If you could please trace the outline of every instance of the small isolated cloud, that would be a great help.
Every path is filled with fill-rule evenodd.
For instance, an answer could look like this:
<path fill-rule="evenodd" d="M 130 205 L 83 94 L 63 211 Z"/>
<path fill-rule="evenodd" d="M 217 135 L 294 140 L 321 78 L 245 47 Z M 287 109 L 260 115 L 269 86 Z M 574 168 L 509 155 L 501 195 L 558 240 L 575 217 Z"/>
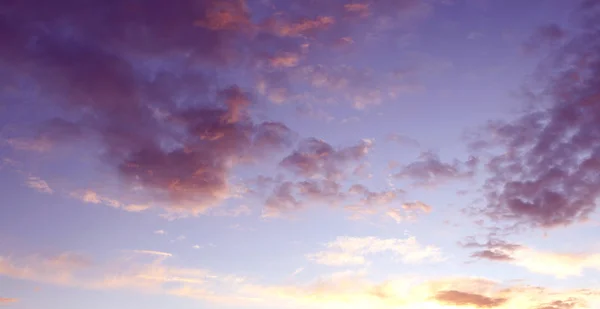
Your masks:
<path fill-rule="evenodd" d="M 19 300 L 15 298 L 12 298 L 0 297 L 0 305 L 14 303 L 18 302 Z"/>
<path fill-rule="evenodd" d="M 392 133 L 394 134 L 390 134 L 387 138 L 388 141 L 396 143 L 401 146 L 418 148 L 420 147 L 420 143 L 416 140 L 408 136 L 396 133 Z"/>
<path fill-rule="evenodd" d="M 72 192 L 70 197 L 76 198 L 84 202 L 94 204 L 103 204 L 112 207 L 117 208 L 121 207 L 121 203 L 118 201 L 101 195 L 91 190 L 83 190 L 85 191 Z"/>
<path fill-rule="evenodd" d="M 159 235 L 163 235 L 167 234 L 167 232 L 163 230 L 158 230 L 154 231 L 154 234 Z"/>
<path fill-rule="evenodd" d="M 132 250 L 132 252 L 139 254 L 150 255 L 155 256 L 166 257 L 170 257 L 174 256 L 170 253 L 158 251 L 148 250 Z"/>
<path fill-rule="evenodd" d="M 280 18 L 271 18 L 265 25 L 265 29 L 274 33 L 280 36 L 287 37 L 307 36 L 311 36 L 318 32 L 326 29 L 332 26 L 335 22 L 335 18 L 331 16 L 319 16 L 313 19 L 307 18 L 300 19 L 295 21 L 291 21 Z"/>
<path fill-rule="evenodd" d="M 364 160 L 373 146 L 373 142 L 369 140 L 363 140 L 357 145 L 340 148 L 335 148 L 322 140 L 312 138 L 301 141 L 299 147 L 281 161 L 279 165 L 297 180 L 275 181 L 270 194 L 266 199 L 262 217 L 277 217 L 289 214 L 303 209 L 310 205 L 319 204 L 336 205 L 344 202 L 345 196 L 340 182 L 352 176 L 358 176 L 363 168 Z"/>
<path fill-rule="evenodd" d="M 421 214 L 427 214 L 432 211 L 432 207 L 429 205 L 419 201 L 413 202 L 407 202 L 402 205 L 401 209 L 394 208 L 390 208 L 386 213 L 387 216 L 391 218 L 398 223 L 408 221 L 413 221 Z"/>
<path fill-rule="evenodd" d="M 269 58 L 269 61 L 270 65 L 276 68 L 287 67 L 293 67 L 297 66 L 300 60 L 300 56 L 298 54 L 294 53 L 285 52 L 283 53 L 279 53 L 276 55 Z"/>
<path fill-rule="evenodd" d="M 297 268 L 292 274 L 292 276 L 295 276 L 301 273 L 304 269 L 305 268 Z"/>
<path fill-rule="evenodd" d="M 478 294 L 458 291 L 452 290 L 446 291 L 441 291 L 436 294 L 435 299 L 440 302 L 444 304 L 455 306 L 460 306 L 482 308 L 493 308 L 498 307 L 503 304 L 507 302 L 508 298 L 493 298 Z"/>
<path fill-rule="evenodd" d="M 100 204 L 115 208 L 119 208 L 124 210 L 128 212 L 142 212 L 152 207 L 150 205 L 142 204 L 126 204 L 122 202 L 117 200 L 100 194 L 92 190 L 88 189 L 88 190 L 75 191 L 70 193 L 70 197 L 77 199 L 86 203 L 95 204 Z"/>
<path fill-rule="evenodd" d="M 588 307 L 588 306 L 587 302 L 577 298 L 568 298 L 570 299 L 552 301 L 541 305 L 535 308 L 536 309 L 572 309 L 583 308 Z"/>
<path fill-rule="evenodd" d="M 212 215 L 218 216 L 233 217 L 246 216 L 251 214 L 252 210 L 246 205 L 243 204 L 238 206 L 230 208 L 222 207 L 216 208 L 212 211 L 211 212 Z"/>
<path fill-rule="evenodd" d="M 404 263 L 439 262 L 445 260 L 439 248 L 432 246 L 424 246 L 418 243 L 416 238 L 412 237 L 404 239 L 382 239 L 374 237 L 339 237 L 335 241 L 325 244 L 326 250 L 305 256 L 310 260 L 316 263 L 331 266 L 340 266 L 363 265 L 368 264 L 367 256 L 383 253 L 388 253 L 392 255 L 398 260 Z"/>
<path fill-rule="evenodd" d="M 312 138 L 303 140 L 300 144 L 297 150 L 283 159 L 279 165 L 285 169 L 298 176 L 309 178 L 323 178 L 331 180 L 341 179 L 347 173 L 350 166 L 359 162 L 365 158 L 373 146 L 373 141 L 365 139 L 356 145 L 337 149 L 322 140 Z"/>
<path fill-rule="evenodd" d="M 203 247 L 199 245 L 193 245 L 192 248 L 195 249 L 200 249 Z"/>
<path fill-rule="evenodd" d="M 186 239 L 186 236 L 184 235 L 180 235 L 175 238 L 176 239 L 171 240 L 171 242 L 180 242 Z"/>
<path fill-rule="evenodd" d="M 448 182 L 472 178 L 475 174 L 475 170 L 478 164 L 478 159 L 473 157 L 465 162 L 461 162 L 457 160 L 449 163 L 442 162 L 438 156 L 431 152 L 423 152 L 416 161 L 402 167 L 400 171 L 394 175 L 396 178 L 410 180 L 415 186 L 426 187 L 433 187 L 445 184 Z"/>
<path fill-rule="evenodd" d="M 481 250 L 475 252 L 470 256 L 477 258 L 490 260 L 497 261 L 513 261 L 512 253 L 516 250 L 522 248 L 522 246 L 517 244 L 510 243 L 500 239 L 492 238 L 488 239 L 486 243 L 480 243 L 476 241 L 473 237 L 469 237 L 467 242 L 460 244 L 466 248 L 477 248 Z"/>
<path fill-rule="evenodd" d="M 26 182 L 26 184 L 28 187 L 33 189 L 39 192 L 44 193 L 50 194 L 54 193 L 54 190 L 50 187 L 46 181 L 38 177 L 29 177 Z"/>
<path fill-rule="evenodd" d="M 130 212 L 141 212 L 146 210 L 150 208 L 150 206 L 149 205 L 135 204 L 130 204 L 123 207 L 124 210 Z"/>

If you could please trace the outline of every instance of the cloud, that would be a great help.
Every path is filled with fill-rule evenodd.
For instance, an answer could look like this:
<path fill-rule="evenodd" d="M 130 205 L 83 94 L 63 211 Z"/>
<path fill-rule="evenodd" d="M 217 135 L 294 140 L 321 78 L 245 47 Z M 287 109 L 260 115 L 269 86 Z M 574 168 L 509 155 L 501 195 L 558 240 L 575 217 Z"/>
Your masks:
<path fill-rule="evenodd" d="M 163 230 L 158 230 L 154 231 L 154 234 L 160 235 L 164 235 L 168 233 L 167 232 Z"/>
<path fill-rule="evenodd" d="M 545 252 L 532 249 L 521 249 L 514 252 L 513 257 L 513 263 L 518 266 L 523 267 L 531 271 L 536 273 L 552 275 L 558 278 L 563 278 L 582 275 L 584 270 L 589 269 L 600 271 L 600 254 L 583 254 L 563 253 Z"/>
<path fill-rule="evenodd" d="M 435 299 L 445 304 L 456 306 L 474 306 L 478 308 L 494 308 L 499 306 L 507 302 L 507 298 L 493 298 L 482 295 L 452 290 L 446 291 L 441 291 L 436 294 Z"/>
<path fill-rule="evenodd" d="M 94 290 L 130 290 L 145 293 L 172 294 L 178 296 L 194 298 L 217 302 L 223 300 L 217 287 L 224 284 L 233 287 L 243 283 L 244 279 L 238 276 L 217 274 L 205 269 L 170 266 L 167 262 L 173 256 L 169 253 L 146 250 L 125 251 L 123 255 L 103 262 L 93 263 L 85 256 L 70 253 L 66 253 L 53 257 L 46 257 L 35 255 L 24 257 L 16 257 L 0 256 L 0 274 L 11 278 L 71 287 Z M 182 289 L 206 290 L 206 295 L 180 293 Z M 235 299 L 236 295 L 229 295 Z"/>
<path fill-rule="evenodd" d="M 83 133 L 78 125 L 66 120 L 59 118 L 53 118 L 42 122 L 34 133 L 33 131 L 33 136 L 27 137 L 14 137 L 6 139 L 6 143 L 15 149 L 19 150 L 39 152 L 46 152 L 52 150 L 57 143 L 63 142 L 69 140 L 74 141 L 81 137 Z"/>
<path fill-rule="evenodd" d="M 515 259 L 511 256 L 515 251 L 523 248 L 521 245 L 510 243 L 500 239 L 492 238 L 488 239 L 486 243 L 479 243 L 473 238 L 469 238 L 468 242 L 461 244 L 464 248 L 483 248 L 484 250 L 477 251 L 472 254 L 472 257 L 496 261 L 512 261 Z"/>
<path fill-rule="evenodd" d="M 568 253 L 541 251 L 536 249 L 517 244 L 513 244 L 499 239 L 491 239 L 484 243 L 478 243 L 472 239 L 468 242 L 461 245 L 467 248 L 483 248 L 483 250 L 476 251 L 471 256 L 476 258 L 509 263 L 516 266 L 524 268 L 534 273 L 550 275 L 560 278 L 564 278 L 582 275 L 584 271 L 588 269 L 600 271 L 600 253 Z"/>
<path fill-rule="evenodd" d="M 328 28 L 335 23 L 335 18 L 331 16 L 319 16 L 315 18 L 303 18 L 295 21 L 291 21 L 279 18 L 272 18 L 264 23 L 263 27 L 280 36 L 288 37 L 303 36 L 307 36 L 309 37 L 320 31 Z"/>
<path fill-rule="evenodd" d="M 18 302 L 19 300 L 15 298 L 12 298 L 0 297 L 0 305 L 14 303 Z"/>
<path fill-rule="evenodd" d="M 373 145 L 372 140 L 364 140 L 356 145 L 336 149 L 324 141 L 317 139 L 311 138 L 301 141 L 297 149 L 281 160 L 279 166 L 299 180 L 284 180 L 274 181 L 272 190 L 266 200 L 263 212 L 263 217 L 274 217 L 292 213 L 303 209 L 309 205 L 324 204 L 335 206 L 346 201 L 347 195 L 343 190 L 341 182 L 356 174 L 356 172 L 364 161 Z M 370 203 L 377 198 L 365 190 L 363 203 Z"/>
<path fill-rule="evenodd" d="M 378 309 L 399 308 L 460 308 L 494 308 L 503 309 L 518 308 L 555 309 L 552 304 L 568 303 L 570 299 L 576 304 L 587 304 L 583 300 L 598 301 L 597 291 L 591 290 L 552 290 L 539 287 L 523 285 L 509 286 L 481 278 L 458 277 L 454 278 L 442 278 L 435 280 L 421 280 L 410 278 L 392 279 L 381 282 L 371 282 L 364 273 L 344 272 L 321 277 L 309 283 L 294 285 L 271 286 L 249 285 L 244 287 L 243 291 L 262 300 L 260 303 L 275 307 L 330 308 L 374 308 Z"/>
<path fill-rule="evenodd" d="M 212 215 L 219 216 L 233 217 L 246 216 L 251 214 L 252 210 L 246 205 L 243 204 L 232 208 L 218 208 L 211 212 Z"/>
<path fill-rule="evenodd" d="M 46 181 L 38 177 L 29 177 L 26 182 L 27 186 L 39 192 L 44 193 L 50 194 L 54 193 L 54 190 L 50 187 Z"/>
<path fill-rule="evenodd" d="M 59 255 L 44 257 L 34 256 L 22 257 L 17 260 L 13 260 L 9 257 L 4 256 L 0 256 L 0 274 L 9 277 L 17 279 L 56 284 L 61 285 L 70 283 L 73 278 L 75 272 L 89 267 L 92 263 L 90 258 L 84 255 L 70 252 L 66 252 Z"/>
<path fill-rule="evenodd" d="M 133 204 L 128 204 L 130 205 L 126 205 L 122 208 L 126 211 L 131 212 L 141 212 L 146 210 L 150 208 L 150 206 L 149 205 Z"/>
<path fill-rule="evenodd" d="M 401 307 L 408 308 L 418 308 L 425 306 L 441 308 L 450 304 L 480 305 L 484 308 L 508 309 L 512 308 L 571 309 L 597 303 L 600 299 L 600 291 L 589 289 L 565 290 L 554 290 L 528 285 L 507 285 L 481 278 L 462 277 L 430 279 L 409 276 L 395 277 L 379 282 L 371 281 L 364 270 L 339 272 L 295 284 L 279 285 L 275 283 L 264 285 L 233 274 L 220 274 L 201 268 L 180 267 L 172 264 L 172 255 L 158 251 L 124 251 L 122 255 L 102 261 L 92 261 L 83 254 L 65 253 L 54 256 L 33 255 L 29 256 L 0 256 L 0 275 L 16 279 L 90 290 L 126 290 L 141 293 L 162 294 L 194 299 L 213 304 L 238 306 L 252 304 L 263 307 L 281 308 L 286 306 L 309 308 L 350 308 L 388 309 Z M 354 243 L 346 245 L 352 248 L 362 248 Z"/>
<path fill-rule="evenodd" d="M 215 87 L 212 77 L 207 76 L 214 69 L 233 65 L 231 60 L 241 56 L 236 49 L 237 44 L 250 41 L 253 37 L 246 29 L 254 28 L 250 13 L 244 1 L 186 0 L 176 7 L 155 1 L 144 3 L 144 9 L 130 9 L 121 3 L 93 0 L 83 8 L 67 0 L 60 0 L 51 8 L 45 9 L 35 0 L 28 0 L 15 3 L 3 3 L 0 10 L 14 12 L 2 23 L 0 31 L 6 39 L 0 60 L 9 72 L 21 72 L 25 66 L 31 66 L 28 77 L 40 97 L 29 101 L 53 107 L 48 121 L 42 121 L 39 127 L 48 129 L 31 140 L 52 143 L 71 143 L 82 140 L 101 151 L 91 151 L 122 177 L 124 190 L 139 186 L 148 193 L 148 197 L 169 210 L 197 214 L 217 205 L 229 196 L 229 176 L 235 166 L 267 156 L 287 144 L 290 131 L 284 124 L 272 122 L 254 122 L 248 114 L 252 96 L 233 83 L 228 87 Z M 287 29 L 288 36 L 310 32 L 308 24 L 303 23 Z M 172 60 L 194 62 L 183 72 L 172 66 Z M 147 60 L 165 64 L 152 69 L 138 63 Z M 259 55 L 258 44 L 250 44 L 252 52 L 246 53 L 250 59 Z M 75 31 L 66 37 L 58 23 Z M 189 98 L 207 103 L 202 105 L 192 104 Z M 36 37 L 36 45 L 29 45 L 30 37 Z M 140 211 L 134 204 L 125 209 Z M 209 70 L 202 70 L 203 65 L 209 66 Z M 323 24 L 328 19 L 317 19 Z"/>
<path fill-rule="evenodd" d="M 541 305 L 535 309 L 574 309 L 579 306 L 583 307 L 588 305 L 583 301 L 579 299 L 574 298 L 570 298 L 566 300 L 556 300 L 546 304 Z"/>
<path fill-rule="evenodd" d="M 132 252 L 140 254 L 144 254 L 149 255 L 163 257 L 172 257 L 173 255 L 169 253 L 159 251 L 143 250 L 132 250 Z"/>
<path fill-rule="evenodd" d="M 299 274 L 303 271 L 304 271 L 304 268 L 297 268 L 292 274 L 292 276 L 295 276 Z"/>
<path fill-rule="evenodd" d="M 420 148 L 420 143 L 416 140 L 410 137 L 400 134 L 397 133 L 393 133 L 388 136 L 388 141 L 394 142 L 400 145 L 401 146 Z"/>
<path fill-rule="evenodd" d="M 280 164 L 285 169 L 298 176 L 309 178 L 324 178 L 330 180 L 334 180 L 342 178 L 351 164 L 359 162 L 365 158 L 373 146 L 372 140 L 364 140 L 356 145 L 337 149 L 322 140 L 312 138 L 303 140 L 300 144 L 297 150 L 283 159 Z"/>
<path fill-rule="evenodd" d="M 478 158 L 472 157 L 464 163 L 457 160 L 451 163 L 442 162 L 438 156 L 431 152 L 423 152 L 416 161 L 402 167 L 400 171 L 394 175 L 397 178 L 410 180 L 416 186 L 431 187 L 445 184 L 450 181 L 468 179 L 474 176 L 475 170 L 478 164 Z"/>
<path fill-rule="evenodd" d="M 269 58 L 269 63 L 274 67 L 293 67 L 297 66 L 300 60 L 298 55 L 294 53 L 288 53 L 290 52 L 286 53 L 281 53 Z"/>
<path fill-rule="evenodd" d="M 560 43 L 567 35 L 564 29 L 560 26 L 556 24 L 550 24 L 538 28 L 536 32 L 527 40 L 523 47 L 526 52 L 533 52 L 538 50 L 544 47 L 554 45 L 552 44 Z"/>
<path fill-rule="evenodd" d="M 110 207 L 123 209 L 128 212 L 141 212 L 150 209 L 151 207 L 150 205 L 140 204 L 127 204 L 117 200 L 101 195 L 93 190 L 87 189 L 89 190 L 85 190 L 75 191 L 70 193 L 70 197 L 74 198 L 86 203 L 95 204 L 102 204 Z"/>
<path fill-rule="evenodd" d="M 283 182 L 276 187 L 271 195 L 265 202 L 265 206 L 263 212 L 263 217 L 276 217 L 281 215 L 282 213 L 291 212 L 301 209 L 303 205 L 301 202 L 297 200 L 293 193 L 294 188 L 294 184 L 291 182 Z"/>
<path fill-rule="evenodd" d="M 150 206 L 164 208 L 168 218 L 205 214 L 233 196 L 233 174 L 239 167 L 270 160 L 293 143 L 295 135 L 285 124 L 254 115 L 263 97 L 282 104 L 296 94 L 297 101 L 304 102 L 314 91 L 298 94 L 291 90 L 308 85 L 332 100 L 317 100 L 308 103 L 344 100 L 357 108 L 372 106 L 410 90 L 412 84 L 388 74 L 380 74 L 371 69 L 337 65 L 323 66 L 312 63 L 302 66 L 311 52 L 326 52 L 334 41 L 355 42 L 350 35 L 357 19 L 348 16 L 382 14 L 398 17 L 411 14 L 422 7 L 419 1 L 376 1 L 349 5 L 344 1 L 321 2 L 297 0 L 291 10 L 266 5 L 257 11 L 254 4 L 239 0 L 184 0 L 177 7 L 153 0 L 134 8 L 122 3 L 91 0 L 85 7 L 70 0 L 57 0 L 52 7 L 47 7 L 39 0 L 0 3 L 0 11 L 11 12 L 0 26 L 4 49 L 0 53 L 0 63 L 11 80 L 27 79 L 27 84 L 16 91 L 24 110 L 43 110 L 39 121 L 27 125 L 33 129 L 23 129 L 22 136 L 11 137 L 6 141 L 15 148 L 39 151 L 67 148 L 71 157 L 90 156 L 104 163 L 123 192 L 135 191 L 147 199 L 117 207 L 127 211 L 141 212 Z M 337 173 L 339 166 L 354 160 L 350 151 L 370 148 L 370 141 L 355 148 L 336 149 L 320 172 Z M 106 204 L 118 208 L 106 197 L 88 197 L 89 203 Z M 239 85 L 265 78 L 262 90 Z M 327 119 L 332 118 L 318 105 L 312 111 Z M 361 19 L 365 27 L 374 27 L 376 19 Z M 290 78 L 300 86 L 292 87 L 285 82 Z"/>
<path fill-rule="evenodd" d="M 599 41 L 598 29 L 594 28 L 592 20 L 597 20 L 597 10 L 586 10 L 575 13 L 578 28 L 577 35 L 567 38 L 564 43 L 554 50 L 541 62 L 536 75 L 541 91 L 535 95 L 545 102 L 527 109 L 518 117 L 506 122 L 494 122 L 489 125 L 491 145 L 488 149 L 493 155 L 486 165 L 490 174 L 485 185 L 487 206 L 484 210 L 492 219 L 510 221 L 529 226 L 547 228 L 567 225 L 586 220 L 596 208 L 600 185 L 596 172 L 599 166 L 600 146 L 598 137 L 600 133 L 597 86 L 600 75 L 600 60 L 595 55 Z M 561 36 L 553 31 L 546 31 L 552 37 Z M 598 2 L 590 3 L 597 8 Z"/>
<path fill-rule="evenodd" d="M 389 253 L 395 256 L 399 260 L 404 263 L 439 262 L 444 259 L 439 248 L 432 246 L 424 246 L 418 243 L 416 239 L 412 237 L 405 239 L 381 239 L 374 237 L 339 237 L 335 241 L 325 244 L 327 250 L 307 255 L 308 259 L 316 263 L 325 265 L 334 266 L 363 265 L 368 263 L 366 257 L 370 255 L 382 253 Z"/>

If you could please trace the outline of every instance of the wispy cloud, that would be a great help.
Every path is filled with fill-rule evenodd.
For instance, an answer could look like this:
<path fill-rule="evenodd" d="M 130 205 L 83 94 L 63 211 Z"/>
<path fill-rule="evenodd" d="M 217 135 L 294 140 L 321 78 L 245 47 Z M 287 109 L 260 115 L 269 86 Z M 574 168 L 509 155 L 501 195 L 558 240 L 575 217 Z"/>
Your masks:
<path fill-rule="evenodd" d="M 388 239 L 382 239 L 375 237 L 339 237 L 335 241 L 325 244 L 326 250 L 305 256 L 310 260 L 319 264 L 335 266 L 363 265 L 368 264 L 367 256 L 384 253 L 389 253 L 396 259 L 404 263 L 440 262 L 445 259 L 439 248 L 432 246 L 424 246 L 418 243 L 416 238 L 412 237 L 401 239 L 392 238 Z"/>
<path fill-rule="evenodd" d="M 111 207 L 116 208 L 122 209 L 128 212 L 141 212 L 149 209 L 151 206 L 143 204 L 127 204 L 120 201 L 100 194 L 92 190 L 89 189 L 85 190 L 75 191 L 70 193 L 70 197 L 74 198 L 86 203 L 95 204 L 100 204 Z"/>
<path fill-rule="evenodd" d="M 18 299 L 14 298 L 12 298 L 0 297 L 0 305 L 12 303 L 15 303 L 19 301 Z"/>
<path fill-rule="evenodd" d="M 29 187 L 39 192 L 44 193 L 50 194 L 54 193 L 54 190 L 50 187 L 46 181 L 38 177 L 32 177 L 34 176 L 27 178 L 26 185 Z"/>

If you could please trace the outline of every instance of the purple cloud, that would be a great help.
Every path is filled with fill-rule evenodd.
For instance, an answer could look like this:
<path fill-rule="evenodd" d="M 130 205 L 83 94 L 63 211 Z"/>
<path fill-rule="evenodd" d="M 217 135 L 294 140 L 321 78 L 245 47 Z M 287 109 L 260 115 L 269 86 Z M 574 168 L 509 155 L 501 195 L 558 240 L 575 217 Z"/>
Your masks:
<path fill-rule="evenodd" d="M 548 62 L 542 63 L 539 76 L 545 76 L 545 86 L 541 94 L 548 102 L 529 109 L 519 117 L 509 122 L 501 122 L 490 125 L 500 152 L 488 161 L 487 167 L 491 175 L 487 180 L 485 186 L 488 204 L 487 213 L 496 219 L 513 220 L 536 227 L 549 227 L 562 226 L 585 220 L 597 207 L 596 201 L 600 195 L 600 181 L 596 173 L 600 166 L 600 97 L 597 90 L 600 83 L 600 59 L 597 55 L 600 38 L 597 29 L 591 22 L 596 16 L 587 16 L 579 11 L 578 15 L 582 29 L 559 49 L 551 52 Z M 596 2 L 587 2 L 588 6 L 597 8 L 600 4 Z"/>

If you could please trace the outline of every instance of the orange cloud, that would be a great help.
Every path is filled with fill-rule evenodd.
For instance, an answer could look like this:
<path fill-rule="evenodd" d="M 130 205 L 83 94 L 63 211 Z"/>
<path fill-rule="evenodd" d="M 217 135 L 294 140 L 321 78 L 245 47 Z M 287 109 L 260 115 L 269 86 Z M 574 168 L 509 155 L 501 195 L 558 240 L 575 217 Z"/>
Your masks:
<path fill-rule="evenodd" d="M 345 3 L 344 8 L 347 12 L 351 13 L 360 17 L 365 17 L 369 15 L 370 15 L 370 13 L 369 4 L 363 3 L 349 3 L 351 4 L 346 4 Z"/>
<path fill-rule="evenodd" d="M 272 19 L 265 24 L 265 28 L 281 36 L 295 37 L 296 36 L 306 36 L 314 34 L 314 33 L 328 28 L 335 23 L 335 18 L 330 16 L 320 16 L 313 19 L 306 18 L 295 22 L 288 22 L 288 21 Z"/>
<path fill-rule="evenodd" d="M 436 294 L 435 297 L 436 300 L 442 303 L 451 305 L 456 306 L 474 306 L 478 308 L 492 308 L 497 307 L 507 302 L 508 298 L 496 298 L 488 297 L 483 295 L 452 290 L 446 291 L 441 291 Z"/>
<path fill-rule="evenodd" d="M 92 190 L 88 189 L 81 191 L 75 191 L 70 193 L 71 197 L 82 201 L 82 202 L 94 204 L 102 204 L 111 207 L 115 208 L 119 208 L 129 212 L 142 212 L 152 207 L 144 204 L 127 204 L 117 200 L 102 195 Z"/>
<path fill-rule="evenodd" d="M 13 303 L 18 302 L 18 299 L 14 298 L 10 298 L 0 297 L 0 305 L 5 304 Z"/>
<path fill-rule="evenodd" d="M 289 53 L 281 53 L 277 55 L 270 58 L 269 61 L 271 65 L 272 66 L 277 68 L 286 67 L 294 67 L 298 65 L 300 59 L 299 58 L 298 54 L 287 52 Z"/>
<path fill-rule="evenodd" d="M 430 280 L 405 275 L 378 282 L 370 280 L 365 270 L 339 272 L 319 277 L 308 282 L 288 285 L 262 285 L 240 276 L 215 273 L 207 269 L 179 267 L 168 263 L 173 255 L 169 253 L 157 251 L 142 250 L 124 252 L 124 256 L 99 263 L 93 262 L 86 256 L 67 252 L 50 258 L 37 255 L 21 257 L 0 256 L 0 275 L 23 280 L 87 289 L 129 290 L 147 293 L 156 293 L 196 299 L 212 303 L 233 305 L 250 304 L 270 308 L 280 308 L 288 306 L 305 308 L 378 309 L 404 308 L 409 309 L 445 309 L 458 306 L 501 309 L 524 308 L 549 309 L 570 309 L 598 305 L 600 300 L 600 290 L 587 289 L 569 290 L 553 290 L 525 285 L 507 285 L 481 278 L 458 277 Z M 362 241 L 346 241 L 342 246 L 346 252 L 380 252 L 394 247 L 392 242 L 364 246 Z"/>

